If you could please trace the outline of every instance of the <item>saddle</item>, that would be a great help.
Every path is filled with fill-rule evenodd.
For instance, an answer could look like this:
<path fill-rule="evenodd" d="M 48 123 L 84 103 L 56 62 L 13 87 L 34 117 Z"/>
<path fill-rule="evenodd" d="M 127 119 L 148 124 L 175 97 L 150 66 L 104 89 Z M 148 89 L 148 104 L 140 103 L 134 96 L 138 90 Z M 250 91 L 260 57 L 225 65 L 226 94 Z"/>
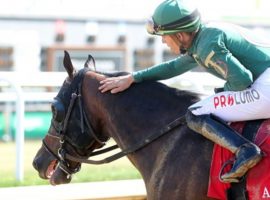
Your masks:
<path fill-rule="evenodd" d="M 220 181 L 220 175 L 227 172 L 231 170 L 232 165 L 227 164 L 234 159 L 234 155 L 228 150 L 216 144 L 214 146 L 210 171 L 209 183 L 208 192 L 208 197 L 217 199 L 226 200 L 261 200 L 270 199 L 270 172 L 269 174 L 270 164 L 270 119 L 266 119 L 264 120 L 255 120 L 243 122 L 237 122 L 231 123 L 231 127 L 261 148 L 264 153 L 263 159 L 254 167 L 248 171 L 248 172 L 239 183 L 224 183 Z"/>

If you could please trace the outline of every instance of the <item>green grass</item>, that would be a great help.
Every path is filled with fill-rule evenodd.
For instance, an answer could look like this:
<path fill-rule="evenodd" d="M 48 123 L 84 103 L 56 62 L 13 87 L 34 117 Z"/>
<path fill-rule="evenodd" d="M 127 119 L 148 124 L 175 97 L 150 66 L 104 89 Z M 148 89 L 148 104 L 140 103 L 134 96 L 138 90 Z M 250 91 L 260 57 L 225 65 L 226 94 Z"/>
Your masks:
<path fill-rule="evenodd" d="M 44 180 L 39 177 L 37 172 L 32 166 L 32 161 L 37 151 L 41 145 L 41 140 L 37 140 L 35 141 L 26 141 L 24 148 L 24 177 L 23 181 L 17 181 L 15 175 L 16 163 L 16 147 L 14 142 L 7 142 L 9 143 L 0 142 L 0 187 L 24 186 L 31 185 L 42 185 L 49 184 L 48 180 Z M 98 165 L 91 165 L 83 164 L 81 171 L 73 176 L 72 183 L 83 182 L 100 181 L 113 180 L 132 179 L 136 179 L 141 178 L 140 174 L 130 162 L 127 158 L 122 158 L 118 160 L 108 164 Z"/>

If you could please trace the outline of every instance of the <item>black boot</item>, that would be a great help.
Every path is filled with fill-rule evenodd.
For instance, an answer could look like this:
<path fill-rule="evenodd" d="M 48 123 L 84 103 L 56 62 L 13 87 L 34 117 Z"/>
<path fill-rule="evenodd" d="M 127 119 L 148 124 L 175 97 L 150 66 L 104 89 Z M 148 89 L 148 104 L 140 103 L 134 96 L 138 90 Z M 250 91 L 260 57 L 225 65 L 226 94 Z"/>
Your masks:
<path fill-rule="evenodd" d="M 225 148 L 229 150 L 236 155 L 236 159 L 230 172 L 227 173 L 221 176 L 222 182 L 239 182 L 239 178 L 241 178 L 248 170 L 254 166 L 261 160 L 262 156 L 260 149 L 254 144 L 239 134 L 225 123 L 219 120 L 215 117 L 210 115 L 201 115 L 195 116 L 191 111 L 187 111 L 186 118 L 189 128 L 201 134 L 205 137 Z"/>

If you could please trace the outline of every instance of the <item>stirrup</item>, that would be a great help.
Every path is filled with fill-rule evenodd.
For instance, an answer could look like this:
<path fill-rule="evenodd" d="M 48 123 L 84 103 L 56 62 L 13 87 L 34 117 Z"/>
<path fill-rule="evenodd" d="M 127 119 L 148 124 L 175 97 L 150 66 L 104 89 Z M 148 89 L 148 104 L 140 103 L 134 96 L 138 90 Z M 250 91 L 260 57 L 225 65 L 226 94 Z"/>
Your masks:
<path fill-rule="evenodd" d="M 227 183 L 236 183 L 240 182 L 240 179 L 236 178 L 230 178 L 224 179 L 223 176 L 227 173 L 224 173 L 225 168 L 230 165 L 234 165 L 233 164 L 235 160 L 236 159 L 232 159 L 232 158 L 228 160 L 222 165 L 219 175 L 219 178 L 220 182 Z"/>

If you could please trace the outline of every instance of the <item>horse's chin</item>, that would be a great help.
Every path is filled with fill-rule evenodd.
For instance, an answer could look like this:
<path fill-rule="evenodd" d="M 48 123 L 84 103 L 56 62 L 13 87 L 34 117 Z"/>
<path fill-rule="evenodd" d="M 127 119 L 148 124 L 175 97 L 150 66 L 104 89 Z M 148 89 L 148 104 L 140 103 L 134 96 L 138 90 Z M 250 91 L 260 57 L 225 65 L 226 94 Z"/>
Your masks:
<path fill-rule="evenodd" d="M 50 178 L 50 184 L 55 186 L 56 185 L 65 184 L 70 183 L 72 178 L 71 175 L 69 175 L 61 169 L 58 166 L 51 175 Z"/>

